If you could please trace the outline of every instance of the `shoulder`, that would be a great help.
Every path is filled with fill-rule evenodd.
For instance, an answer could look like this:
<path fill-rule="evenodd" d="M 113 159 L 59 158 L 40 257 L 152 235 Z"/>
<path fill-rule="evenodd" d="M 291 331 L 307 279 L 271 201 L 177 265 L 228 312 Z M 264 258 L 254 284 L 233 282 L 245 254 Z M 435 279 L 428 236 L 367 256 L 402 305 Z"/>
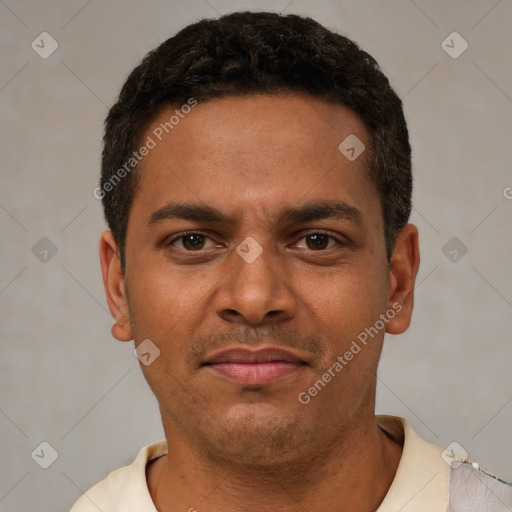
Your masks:
<path fill-rule="evenodd" d="M 509 483 L 502 479 L 483 470 L 478 464 L 467 460 L 462 460 L 453 462 L 450 477 L 450 488 L 449 492 L 451 512 L 480 512 L 483 510 L 490 512 L 503 512 L 512 510 L 512 483 Z"/>
<path fill-rule="evenodd" d="M 160 441 L 143 447 L 131 464 L 119 468 L 109 473 L 107 477 L 97 483 L 87 490 L 76 502 L 71 509 L 70 512 L 107 512 L 118 512 L 131 509 L 134 505 L 140 512 L 155 511 L 149 492 L 146 479 L 146 464 L 151 460 L 167 453 L 167 446 L 166 441 Z"/>
<path fill-rule="evenodd" d="M 124 466 L 112 472 L 104 479 L 94 485 L 83 494 L 71 508 L 70 512 L 98 512 L 99 509 L 103 512 L 113 512 L 116 510 L 113 498 L 113 494 L 110 482 L 112 479 L 116 484 L 125 479 L 130 470 L 130 466 Z"/>
<path fill-rule="evenodd" d="M 444 449 L 425 440 L 417 434 L 410 423 L 403 418 L 388 416 L 377 416 L 377 422 L 395 441 L 403 445 L 402 456 L 393 482 L 378 512 L 395 512 L 400 509 L 404 512 L 431 512 L 435 510 L 454 512 L 512 512 L 512 485 L 484 470 L 476 462 L 457 456 L 450 447 Z"/>

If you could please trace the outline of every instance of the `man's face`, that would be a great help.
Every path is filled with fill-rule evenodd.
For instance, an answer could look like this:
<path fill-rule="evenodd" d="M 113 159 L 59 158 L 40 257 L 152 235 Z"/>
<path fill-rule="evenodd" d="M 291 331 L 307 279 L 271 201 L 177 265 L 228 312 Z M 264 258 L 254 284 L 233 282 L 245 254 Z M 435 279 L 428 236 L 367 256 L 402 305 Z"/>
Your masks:
<path fill-rule="evenodd" d="M 130 212 L 126 242 L 126 316 L 117 318 L 129 340 L 132 336 L 137 344 L 149 338 L 161 354 L 142 371 L 158 400 L 167 437 L 176 435 L 202 446 L 209 453 L 247 462 L 281 460 L 323 448 L 352 425 L 373 416 L 376 371 L 385 329 L 380 329 L 359 351 L 336 372 L 332 365 L 353 346 L 352 342 L 391 308 L 393 291 L 387 262 L 380 199 L 366 169 L 366 151 L 352 162 L 337 147 L 351 133 L 369 147 L 368 134 L 359 118 L 344 107 L 298 95 L 266 95 L 219 99 L 199 104 L 159 141 L 154 134 L 159 125 L 169 120 L 175 107 L 162 111 L 146 132 L 158 143 L 141 162 L 141 177 Z M 331 368 L 332 379 L 305 404 L 304 394 Z"/>

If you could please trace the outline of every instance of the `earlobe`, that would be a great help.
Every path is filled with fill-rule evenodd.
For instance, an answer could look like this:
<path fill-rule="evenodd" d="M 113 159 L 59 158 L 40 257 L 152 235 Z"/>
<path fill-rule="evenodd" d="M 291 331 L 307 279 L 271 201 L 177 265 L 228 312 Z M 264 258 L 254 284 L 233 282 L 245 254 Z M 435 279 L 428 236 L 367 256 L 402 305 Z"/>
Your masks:
<path fill-rule="evenodd" d="M 418 240 L 418 229 L 412 224 L 408 224 L 400 233 L 397 238 L 390 262 L 389 271 L 388 308 L 395 310 L 396 314 L 387 324 L 386 332 L 393 334 L 401 334 L 409 327 L 413 310 L 414 300 L 414 292 L 415 282 L 419 266 L 420 260 Z"/>
<path fill-rule="evenodd" d="M 107 302 L 110 310 L 115 320 L 111 330 L 113 336 L 120 341 L 129 341 L 133 338 L 131 328 L 128 304 L 123 273 L 120 261 L 118 248 L 111 231 L 107 230 L 102 233 L 100 239 L 99 254 L 103 281 Z"/>

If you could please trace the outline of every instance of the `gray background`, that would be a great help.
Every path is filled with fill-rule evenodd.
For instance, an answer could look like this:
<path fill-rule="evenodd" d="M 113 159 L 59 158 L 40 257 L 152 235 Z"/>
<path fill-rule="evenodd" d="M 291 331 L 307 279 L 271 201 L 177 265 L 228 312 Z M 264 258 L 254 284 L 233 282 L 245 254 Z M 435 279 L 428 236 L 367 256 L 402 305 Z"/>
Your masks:
<path fill-rule="evenodd" d="M 388 336 L 379 373 L 377 412 L 406 416 L 423 437 L 443 447 L 456 440 L 482 466 L 512 481 L 512 378 L 511 371 L 512 263 L 511 224 L 512 203 L 511 142 L 512 108 L 511 43 L 512 9 L 511 1 L 380 1 L 315 0 L 251 1 L 212 0 L 164 1 L 52 1 L 0 0 L 0 107 L 1 111 L 0 264 L 1 353 L 0 358 L 0 511 L 65 511 L 86 489 L 117 467 L 130 462 L 142 446 L 163 438 L 157 405 L 132 354 L 133 343 L 119 343 L 110 336 L 111 319 L 104 297 L 98 261 L 98 238 L 104 226 L 100 204 L 92 195 L 98 176 L 103 120 L 127 75 L 145 53 L 190 22 L 240 9 L 257 9 L 306 14 L 352 38 L 377 58 L 404 103 L 412 141 L 415 172 L 414 212 L 411 220 L 419 226 L 422 257 L 413 323 L 406 335 Z M 58 451 L 58 459 L 47 469 L 40 468 L 30 455 L 45 440 Z M 58 50 L 45 60 L 30 47 L 45 30 L 58 42 Z M 441 43 L 455 30 L 470 44 L 456 60 L 446 53 Z M 442 249 L 452 237 L 457 237 L 456 245 Z M 53 257 L 48 245 L 47 237 L 57 250 Z M 457 51 L 462 41 L 448 42 Z M 469 250 L 461 259 L 461 243 Z"/>

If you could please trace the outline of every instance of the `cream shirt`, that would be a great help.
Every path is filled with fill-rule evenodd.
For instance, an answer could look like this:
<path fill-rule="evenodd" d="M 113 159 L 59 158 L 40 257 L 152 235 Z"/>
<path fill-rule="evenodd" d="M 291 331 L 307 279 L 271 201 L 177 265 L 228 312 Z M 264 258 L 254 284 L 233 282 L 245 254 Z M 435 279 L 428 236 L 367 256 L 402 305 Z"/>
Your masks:
<path fill-rule="evenodd" d="M 398 417 L 381 415 L 376 417 L 377 424 L 404 447 L 394 480 L 377 512 L 475 512 L 490 511 L 499 512 L 512 511 L 512 486 L 480 470 L 477 464 L 466 461 L 453 468 L 442 457 L 443 449 L 424 440 L 415 431 L 407 420 Z M 168 453 L 166 440 L 144 446 L 131 464 L 117 469 L 82 495 L 69 512 L 153 512 L 157 512 L 149 492 L 146 479 L 146 463 Z"/>

